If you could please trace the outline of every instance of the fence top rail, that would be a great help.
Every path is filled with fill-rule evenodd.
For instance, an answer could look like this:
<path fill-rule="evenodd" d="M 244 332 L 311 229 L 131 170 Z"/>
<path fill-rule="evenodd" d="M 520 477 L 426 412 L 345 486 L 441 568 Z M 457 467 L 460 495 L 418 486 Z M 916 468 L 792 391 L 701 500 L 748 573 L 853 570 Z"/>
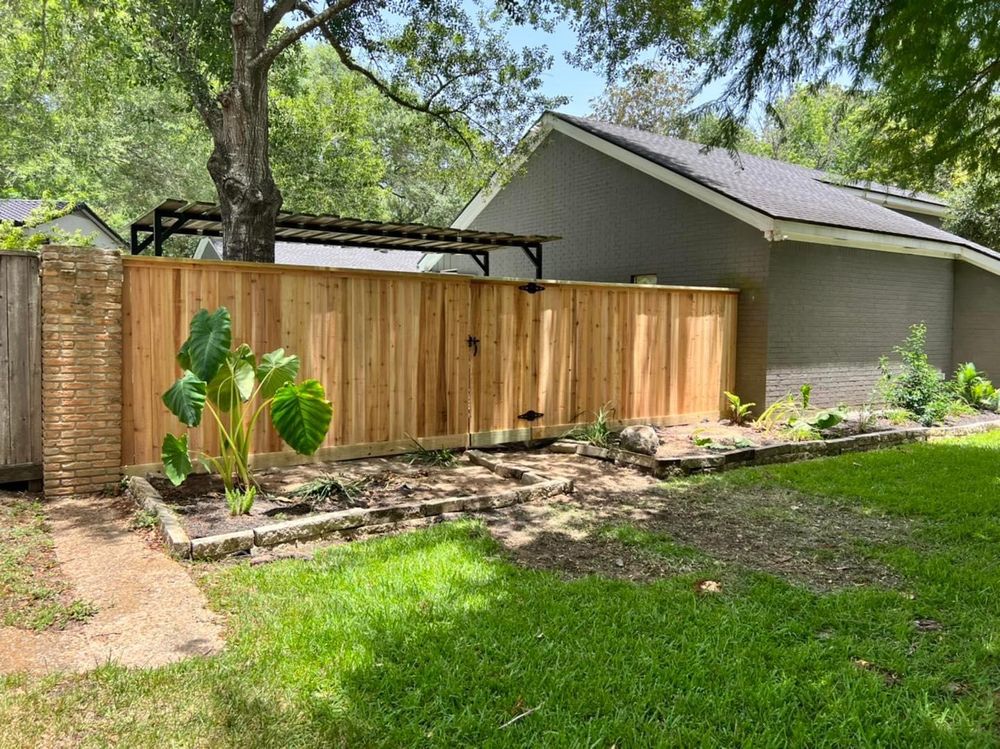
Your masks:
<path fill-rule="evenodd" d="M 0 258 L 12 256 L 17 257 L 29 257 L 39 259 L 40 255 L 39 252 L 28 250 L 0 250 Z"/>
<path fill-rule="evenodd" d="M 381 278 L 393 277 L 409 280 L 423 280 L 445 282 L 515 284 L 533 283 L 543 285 L 606 288 L 637 291 L 651 290 L 679 292 L 695 292 L 739 294 L 739 288 L 726 287 L 644 284 L 540 279 L 536 280 L 439 273 L 423 273 L 309 266 L 232 261 L 198 260 L 186 258 L 173 258 L 123 255 L 124 265 L 170 268 L 210 269 L 277 274 L 288 272 L 300 272 L 336 275 L 367 276 Z"/>

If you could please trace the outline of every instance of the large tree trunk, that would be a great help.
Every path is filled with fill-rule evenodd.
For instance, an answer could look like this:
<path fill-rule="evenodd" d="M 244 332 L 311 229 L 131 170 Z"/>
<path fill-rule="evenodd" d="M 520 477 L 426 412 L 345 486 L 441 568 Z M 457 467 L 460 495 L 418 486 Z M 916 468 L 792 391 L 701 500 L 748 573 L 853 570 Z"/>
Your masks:
<path fill-rule="evenodd" d="M 220 204 L 224 239 L 224 255 L 227 259 L 274 263 L 275 220 L 282 204 L 281 194 L 273 179 L 269 163 L 268 65 L 253 65 L 254 59 L 263 51 L 267 42 L 262 0 L 235 0 L 231 19 L 234 45 L 233 82 L 219 97 L 221 115 L 211 128 L 215 147 L 208 163 L 208 169 L 217 189 Z"/>

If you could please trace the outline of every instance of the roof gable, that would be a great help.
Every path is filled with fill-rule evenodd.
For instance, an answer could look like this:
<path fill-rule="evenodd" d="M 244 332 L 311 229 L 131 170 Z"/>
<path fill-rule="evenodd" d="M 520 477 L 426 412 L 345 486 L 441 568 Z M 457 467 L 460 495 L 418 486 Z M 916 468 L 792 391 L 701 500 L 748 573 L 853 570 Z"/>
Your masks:
<path fill-rule="evenodd" d="M 686 178 L 773 219 L 794 221 L 950 243 L 979 248 L 974 243 L 905 215 L 881 206 L 843 189 L 825 172 L 779 161 L 742 153 L 735 158 L 725 149 L 706 149 L 700 144 L 588 119 L 556 113 L 557 118 Z M 895 196 L 903 196 L 905 191 L 887 186 L 873 186 Z M 923 201 L 936 200 L 931 196 L 922 196 Z"/>

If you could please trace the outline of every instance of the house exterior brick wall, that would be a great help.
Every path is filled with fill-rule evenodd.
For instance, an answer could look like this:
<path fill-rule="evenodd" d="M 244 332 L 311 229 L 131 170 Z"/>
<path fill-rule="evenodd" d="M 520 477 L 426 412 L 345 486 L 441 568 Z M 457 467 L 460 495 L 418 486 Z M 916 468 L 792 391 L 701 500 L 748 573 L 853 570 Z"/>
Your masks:
<path fill-rule="evenodd" d="M 996 383 L 1000 383 L 1000 331 L 997 326 L 1000 321 L 1000 277 L 964 262 L 958 262 L 955 268 L 953 339 L 953 363 L 972 361 Z"/>
<path fill-rule="evenodd" d="M 119 479 L 121 462 L 122 282 L 122 262 L 117 250 L 46 246 L 41 252 L 43 482 L 46 494 L 55 496 L 99 491 Z"/>
<path fill-rule="evenodd" d="M 629 283 L 633 274 L 656 274 L 660 283 L 669 284 L 736 287 L 742 290 L 738 312 L 737 389 L 745 399 L 762 401 L 766 382 L 768 242 L 758 230 L 564 135 L 553 132 L 471 225 L 478 229 L 556 235 L 563 239 L 545 245 L 543 271 L 545 278 L 587 281 Z M 534 268 L 520 250 L 505 250 L 491 254 L 491 276 L 534 278 Z M 478 272 L 471 259 L 447 257 L 442 267 L 454 267 L 463 272 Z"/>
<path fill-rule="evenodd" d="M 767 396 L 768 403 L 798 389 L 805 381 L 812 384 L 815 405 L 858 404 L 868 400 L 878 379 L 877 361 L 904 340 L 912 323 L 927 323 L 927 348 L 932 364 L 949 373 L 952 367 L 953 260 L 794 242 L 779 242 L 772 245 L 769 278 L 770 301 Z"/>

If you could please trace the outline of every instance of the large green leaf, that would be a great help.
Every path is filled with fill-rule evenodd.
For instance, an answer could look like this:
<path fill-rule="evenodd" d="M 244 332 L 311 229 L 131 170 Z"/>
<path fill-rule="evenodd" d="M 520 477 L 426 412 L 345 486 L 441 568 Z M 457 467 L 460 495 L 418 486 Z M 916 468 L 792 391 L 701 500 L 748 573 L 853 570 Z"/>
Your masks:
<path fill-rule="evenodd" d="M 261 383 L 261 396 L 266 399 L 270 398 L 284 385 L 293 382 L 298 375 L 300 364 L 298 357 L 294 355 L 285 355 L 283 347 L 263 355 L 256 374 Z"/>
<path fill-rule="evenodd" d="M 219 369 L 215 377 L 209 384 L 207 394 L 209 399 L 218 406 L 220 410 L 227 412 L 236 406 L 238 402 L 246 402 L 252 396 L 255 380 L 255 358 L 248 344 L 243 344 L 237 349 L 229 353 L 224 363 Z"/>
<path fill-rule="evenodd" d="M 162 399 L 167 408 L 183 423 L 188 426 L 196 426 L 200 423 L 206 399 L 207 383 L 190 371 L 185 371 L 181 377 L 163 394 Z"/>
<path fill-rule="evenodd" d="M 175 486 L 182 483 L 193 470 L 188 451 L 188 435 L 184 434 L 180 437 L 168 434 L 164 437 L 161 454 L 165 475 Z"/>
<path fill-rule="evenodd" d="M 189 337 L 178 353 L 178 361 L 183 364 L 185 360 L 190 364 L 188 368 L 206 382 L 211 382 L 224 362 L 232 344 L 232 325 L 229 311 L 224 307 L 220 307 L 211 313 L 204 309 L 199 310 L 191 320 Z"/>
<path fill-rule="evenodd" d="M 280 437 L 298 453 L 308 455 L 314 453 L 322 443 L 328 431 L 332 414 L 332 405 L 325 397 L 325 393 L 321 384 L 315 380 L 307 380 L 297 385 L 288 382 L 276 392 L 271 407 L 271 419 Z"/>

